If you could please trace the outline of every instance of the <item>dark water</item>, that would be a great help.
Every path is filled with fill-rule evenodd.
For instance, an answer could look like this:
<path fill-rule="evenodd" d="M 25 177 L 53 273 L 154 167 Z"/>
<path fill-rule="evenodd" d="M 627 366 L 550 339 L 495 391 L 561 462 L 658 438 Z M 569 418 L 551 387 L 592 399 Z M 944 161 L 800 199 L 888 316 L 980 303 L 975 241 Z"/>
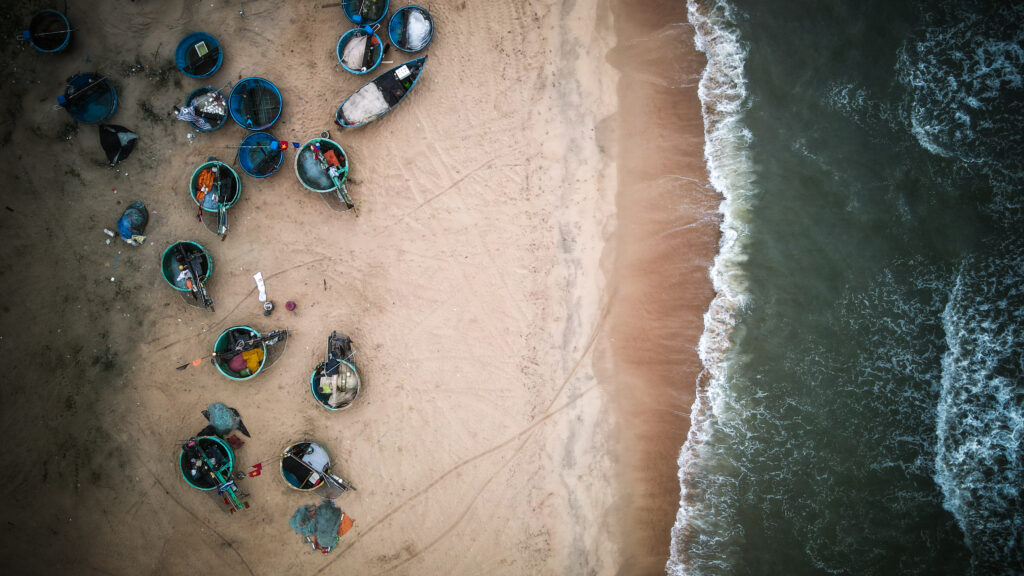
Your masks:
<path fill-rule="evenodd" d="M 709 62 L 702 81 L 709 175 L 723 198 L 723 239 L 712 275 L 718 295 L 707 314 L 700 352 L 712 379 L 695 404 L 690 436 L 680 456 L 682 498 L 668 571 L 674 574 L 1024 574 L 1024 66 L 1024 3 L 954 2 L 690 0 L 689 18 Z"/>

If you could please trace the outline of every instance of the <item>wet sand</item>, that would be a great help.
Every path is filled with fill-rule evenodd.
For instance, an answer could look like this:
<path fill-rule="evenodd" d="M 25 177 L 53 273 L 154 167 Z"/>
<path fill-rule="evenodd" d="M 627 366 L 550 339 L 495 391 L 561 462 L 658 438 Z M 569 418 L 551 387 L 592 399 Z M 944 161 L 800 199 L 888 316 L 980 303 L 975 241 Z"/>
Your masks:
<path fill-rule="evenodd" d="M 604 260 L 613 300 L 607 335 L 609 342 L 608 379 L 616 382 L 609 397 L 620 409 L 621 419 L 614 435 L 618 443 L 619 510 L 625 522 L 623 561 L 620 574 L 664 574 L 672 526 L 679 504 L 678 455 L 689 427 L 689 411 L 702 367 L 695 347 L 703 330 L 703 316 L 714 294 L 707 274 L 717 248 L 718 232 L 717 205 L 720 199 L 707 182 L 703 158 L 704 137 L 697 83 L 706 60 L 694 49 L 692 28 L 686 24 L 685 3 L 670 1 L 651 2 L 639 11 L 630 2 L 616 2 L 614 12 L 618 45 L 607 57 L 622 75 L 618 88 L 617 223 L 615 238 Z"/>
<path fill-rule="evenodd" d="M 354 77 L 338 68 L 333 46 L 349 24 L 338 7 L 274 2 L 201 5 L 180 1 L 68 5 L 75 34 L 69 52 L 43 55 L 9 39 L 2 47 L 12 69 L 0 92 L 3 196 L 0 273 L 5 285 L 0 355 L 8 374 L 0 396 L 10 464 L 0 473 L 6 502 L 0 564 L 19 573 L 184 574 L 203 568 L 226 574 L 413 573 L 478 574 L 653 573 L 662 571 L 679 489 L 671 485 L 696 373 L 697 322 L 711 290 L 705 273 L 715 244 L 706 188 L 675 176 L 703 178 L 703 163 L 689 128 L 701 122 L 694 88 L 659 88 L 656 67 L 625 71 L 619 59 L 636 42 L 655 42 L 660 50 L 693 49 L 688 30 L 663 43 L 663 21 L 602 3 L 449 3 L 429 7 L 438 27 L 423 77 L 408 99 L 387 117 L 362 129 L 343 132 L 331 123 L 340 100 L 374 76 Z M 229 163 L 246 131 L 233 124 L 189 140 L 190 128 L 165 114 L 198 85 L 225 86 L 251 74 L 271 79 L 285 96 L 284 113 L 269 132 L 282 139 L 303 142 L 327 129 L 351 156 L 351 192 L 359 213 L 337 213 L 296 181 L 291 150 L 280 172 L 264 180 L 243 177 L 242 199 L 229 211 L 230 232 L 223 242 L 197 222 L 187 186 L 191 172 L 211 154 Z M 262 462 L 262 476 L 240 480 L 251 508 L 232 516 L 183 481 L 175 465 L 180 444 L 206 424 L 199 411 L 215 400 L 237 407 L 253 437 L 237 452 L 241 471 Z M 317 499 L 286 487 L 277 470 L 282 448 L 307 437 L 330 449 L 336 471 L 358 487 L 335 500 L 357 523 L 330 555 L 317 554 L 287 527 L 292 511 Z M 141 135 L 136 152 L 116 168 L 106 167 L 94 126 L 78 126 L 53 105 L 68 75 L 99 70 L 116 84 L 120 106 L 111 120 Z M 209 353 L 219 332 L 237 324 L 292 332 L 281 360 L 249 382 L 231 382 L 206 362 L 179 372 L 174 367 Z M 365 389 L 352 408 L 334 414 L 314 403 L 307 382 L 332 329 L 352 335 Z M 215 313 L 189 307 L 162 281 L 157 260 L 164 248 L 182 238 L 200 241 L 213 255 Z M 208 82 L 184 78 L 172 65 L 177 40 L 195 29 L 214 33 L 225 47 L 224 66 Z M 151 213 L 147 244 L 135 249 L 102 234 L 134 199 L 146 201 Z M 262 271 L 276 312 L 264 318 L 251 274 Z M 15 5 L 3 16 L 10 29 L 20 28 L 42 4 Z M 682 133 L 662 121 L 641 125 L 652 114 L 681 123 Z M 411 58 L 392 49 L 389 67 Z M 692 95 L 692 109 L 671 100 Z"/>

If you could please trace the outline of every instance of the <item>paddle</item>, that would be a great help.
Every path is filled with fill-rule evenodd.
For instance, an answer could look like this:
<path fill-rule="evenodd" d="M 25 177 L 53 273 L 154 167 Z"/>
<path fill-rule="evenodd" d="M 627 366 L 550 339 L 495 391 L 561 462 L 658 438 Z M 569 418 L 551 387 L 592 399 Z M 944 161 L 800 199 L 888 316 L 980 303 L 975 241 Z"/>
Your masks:
<path fill-rule="evenodd" d="M 227 215 L 223 193 L 221 189 L 222 184 L 221 179 L 221 169 L 217 168 L 217 176 L 215 185 L 218 199 L 218 228 L 217 233 L 223 237 L 226 236 L 227 226 Z"/>
<path fill-rule="evenodd" d="M 62 106 L 80 97 L 92 92 L 93 87 L 108 79 L 104 76 L 100 76 L 99 78 L 74 92 L 71 95 L 64 98 L 62 103 L 58 97 L 58 101 Z"/>
<path fill-rule="evenodd" d="M 287 334 L 287 330 L 275 330 L 261 337 L 243 341 L 240 348 L 236 346 L 235 349 L 222 352 L 215 352 L 210 355 L 199 358 L 176 368 L 176 370 L 184 370 L 191 366 L 199 365 L 206 358 L 212 359 L 216 358 L 220 358 L 228 360 L 244 352 L 252 349 L 259 344 L 274 344 L 278 338 Z"/>
<path fill-rule="evenodd" d="M 177 248 L 179 265 L 184 267 L 192 278 L 186 280 L 186 285 L 189 289 L 194 299 L 201 301 L 204 308 L 210 308 L 213 312 L 213 302 L 208 293 L 201 279 L 202 265 L 202 253 L 196 253 L 190 254 L 185 251 L 183 244 L 178 243 Z"/>

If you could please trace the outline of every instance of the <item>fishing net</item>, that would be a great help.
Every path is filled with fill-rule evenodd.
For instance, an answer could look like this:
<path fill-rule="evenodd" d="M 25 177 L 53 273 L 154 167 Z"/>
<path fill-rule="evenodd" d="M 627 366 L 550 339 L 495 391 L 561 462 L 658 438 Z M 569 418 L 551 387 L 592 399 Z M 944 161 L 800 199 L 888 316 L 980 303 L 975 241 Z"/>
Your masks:
<path fill-rule="evenodd" d="M 209 405 L 207 412 L 209 421 L 211 425 L 220 436 L 224 436 L 228 434 L 232 431 L 240 428 L 241 419 L 237 411 L 220 402 Z"/>
<path fill-rule="evenodd" d="M 319 548 L 333 549 L 339 543 L 339 530 L 341 526 L 343 512 L 330 501 L 326 501 L 317 506 L 312 504 L 299 507 L 290 519 L 289 524 L 292 529 Z"/>
<path fill-rule="evenodd" d="M 307 146 L 300 151 L 298 157 L 298 162 L 300 174 L 305 183 L 316 190 L 325 191 L 332 189 L 334 186 L 331 180 L 316 158 L 313 151 L 312 146 Z"/>
<path fill-rule="evenodd" d="M 111 166 L 115 165 L 129 156 L 133 150 L 138 140 L 138 135 L 123 126 L 102 124 L 98 126 L 100 143 Z"/>
<path fill-rule="evenodd" d="M 370 37 L 364 34 L 354 33 L 345 44 L 343 50 L 342 61 L 349 69 L 360 70 L 365 67 L 364 60 L 368 51 Z"/>
<path fill-rule="evenodd" d="M 371 120 L 384 113 L 389 109 L 389 105 L 377 84 L 371 82 L 349 97 L 342 106 L 342 113 L 347 124 L 360 124 Z"/>
<path fill-rule="evenodd" d="M 430 38 L 431 32 L 431 22 L 420 10 L 412 9 L 408 9 L 405 20 L 404 48 L 415 51 L 422 49 L 426 45 Z"/>

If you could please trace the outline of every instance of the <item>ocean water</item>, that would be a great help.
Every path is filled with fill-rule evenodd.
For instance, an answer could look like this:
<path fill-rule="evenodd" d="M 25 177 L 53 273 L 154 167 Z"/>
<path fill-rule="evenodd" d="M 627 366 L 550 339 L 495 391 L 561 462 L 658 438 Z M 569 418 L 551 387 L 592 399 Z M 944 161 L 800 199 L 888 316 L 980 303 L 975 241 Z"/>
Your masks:
<path fill-rule="evenodd" d="M 688 14 L 697 47 L 709 58 L 698 91 L 704 107 L 707 171 L 721 197 L 722 241 L 711 273 L 717 295 L 706 315 L 700 353 L 709 376 L 693 407 L 691 430 L 679 458 L 682 494 L 667 572 L 676 575 L 960 574 L 979 575 L 1024 574 L 1024 4 L 1007 2 L 863 0 L 758 1 L 754 0 L 689 0 Z"/>

